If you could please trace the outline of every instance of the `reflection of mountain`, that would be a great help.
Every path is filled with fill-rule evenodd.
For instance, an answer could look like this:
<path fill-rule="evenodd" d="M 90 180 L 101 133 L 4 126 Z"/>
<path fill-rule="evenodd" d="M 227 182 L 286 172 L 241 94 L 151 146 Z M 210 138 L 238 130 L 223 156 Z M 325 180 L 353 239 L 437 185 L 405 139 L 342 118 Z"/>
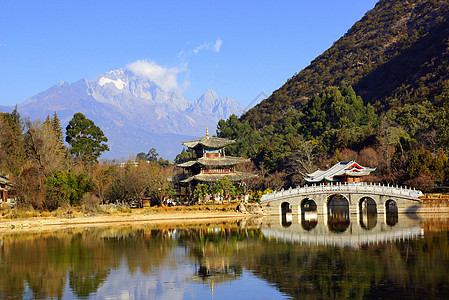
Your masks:
<path fill-rule="evenodd" d="M 129 70 L 121 69 L 98 75 L 94 80 L 83 79 L 71 84 L 62 82 L 30 98 L 18 106 L 20 113 L 34 120 L 39 118 L 43 120 L 56 111 L 64 128 L 75 113 L 81 112 L 96 123 L 105 133 L 109 140 L 108 144 L 111 151 L 104 154 L 110 158 L 128 157 L 130 153 L 148 152 L 149 148 L 156 148 L 159 154 L 166 158 L 172 159 L 182 148 L 180 141 L 203 135 L 207 125 L 211 129 L 216 128 L 219 119 L 225 119 L 232 114 L 240 114 L 243 110 L 243 106 L 230 98 L 221 98 L 212 90 L 208 90 L 197 100 L 193 102 L 184 99 L 180 91 L 176 90 L 166 91 L 152 81 L 136 75 Z M 0 107 L 0 111 L 10 111 L 13 107 Z"/>

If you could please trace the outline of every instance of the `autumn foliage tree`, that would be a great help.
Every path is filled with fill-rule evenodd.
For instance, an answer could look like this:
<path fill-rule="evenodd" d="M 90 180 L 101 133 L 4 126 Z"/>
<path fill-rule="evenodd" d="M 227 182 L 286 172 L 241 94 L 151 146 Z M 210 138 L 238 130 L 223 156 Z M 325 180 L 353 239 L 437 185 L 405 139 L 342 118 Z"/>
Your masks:
<path fill-rule="evenodd" d="M 12 113 L 0 113 L 0 171 L 6 174 L 18 175 L 26 162 L 26 155 L 24 147 L 24 140 L 23 133 L 24 125 L 16 106 Z"/>

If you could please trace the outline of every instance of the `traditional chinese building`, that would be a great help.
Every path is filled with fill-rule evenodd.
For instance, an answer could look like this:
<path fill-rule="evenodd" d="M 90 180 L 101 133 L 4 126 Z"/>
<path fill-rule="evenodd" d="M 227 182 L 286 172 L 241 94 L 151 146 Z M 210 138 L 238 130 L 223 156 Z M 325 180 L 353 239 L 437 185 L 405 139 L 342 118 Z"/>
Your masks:
<path fill-rule="evenodd" d="M 252 174 L 243 172 L 236 171 L 235 166 L 239 163 L 249 161 L 249 159 L 238 157 L 226 156 L 225 149 L 226 146 L 234 143 L 236 141 L 223 138 L 219 138 L 214 136 L 209 136 L 208 130 L 206 130 L 206 136 L 199 139 L 190 140 L 186 142 L 181 143 L 191 150 L 192 156 L 190 160 L 176 165 L 184 169 L 183 174 L 174 181 L 179 185 L 191 188 L 198 183 L 213 183 L 226 176 L 233 182 L 241 182 L 246 179 L 254 177 Z"/>
<path fill-rule="evenodd" d="M 307 182 L 311 183 L 334 182 L 361 182 L 365 180 L 365 177 L 376 170 L 376 168 L 371 168 L 362 166 L 354 161 L 346 161 L 342 162 L 339 162 L 327 170 L 318 170 L 312 173 L 308 174 L 304 178 Z"/>
<path fill-rule="evenodd" d="M 1 176 L 0 174 L 0 208 L 3 208 L 3 204 L 7 202 L 8 200 L 8 192 L 12 189 L 13 185 L 13 184 L 9 179 L 4 176 Z"/>

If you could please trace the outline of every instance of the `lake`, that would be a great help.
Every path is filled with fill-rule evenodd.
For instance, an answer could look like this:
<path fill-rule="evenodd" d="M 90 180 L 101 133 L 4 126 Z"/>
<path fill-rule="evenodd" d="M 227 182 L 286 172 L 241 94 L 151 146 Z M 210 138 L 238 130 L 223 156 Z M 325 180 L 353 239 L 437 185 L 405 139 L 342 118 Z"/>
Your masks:
<path fill-rule="evenodd" d="M 244 219 L 238 221 L 156 227 L 140 223 L 133 226 L 74 228 L 48 232 L 0 234 L 0 298 L 13 299 L 254 299 L 449 299 L 449 220 L 440 216 L 424 218 L 413 215 L 386 216 L 382 215 L 366 216 L 350 215 L 332 219 L 322 216 L 297 216 Z"/>

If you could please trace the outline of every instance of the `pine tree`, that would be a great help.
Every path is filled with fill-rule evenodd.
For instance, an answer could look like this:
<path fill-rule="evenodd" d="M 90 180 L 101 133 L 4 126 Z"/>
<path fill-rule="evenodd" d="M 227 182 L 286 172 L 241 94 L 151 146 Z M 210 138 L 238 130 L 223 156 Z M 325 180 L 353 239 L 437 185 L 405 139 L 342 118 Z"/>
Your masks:
<path fill-rule="evenodd" d="M 79 158 L 86 162 L 97 161 L 98 157 L 105 151 L 109 151 L 109 147 L 105 144 L 108 140 L 101 129 L 97 126 L 91 120 L 86 118 L 82 113 L 76 113 L 66 128 L 66 140 L 71 146 L 70 152 L 77 158 Z"/>
<path fill-rule="evenodd" d="M 46 119 L 43 123 L 44 125 L 49 126 L 51 125 L 51 120 L 48 114 Z"/>
<path fill-rule="evenodd" d="M 54 115 L 52 119 L 51 120 L 51 125 L 58 141 L 58 142 L 60 145 L 61 150 L 65 150 L 63 133 L 63 129 L 61 125 L 61 123 L 58 117 L 56 112 L 54 112 Z"/>
<path fill-rule="evenodd" d="M 23 129 L 23 122 L 16 106 L 12 113 L 1 113 L 0 116 L 0 155 L 0 168 L 3 172 L 18 175 L 25 163 L 26 157 L 24 148 Z"/>
<path fill-rule="evenodd" d="M 434 160 L 433 164 L 431 165 L 433 170 L 432 171 L 433 176 L 435 180 L 436 181 L 440 183 L 444 183 L 445 177 L 445 172 L 446 166 L 448 162 L 448 159 L 446 155 L 443 150 L 443 149 L 439 148 L 435 157 Z"/>

